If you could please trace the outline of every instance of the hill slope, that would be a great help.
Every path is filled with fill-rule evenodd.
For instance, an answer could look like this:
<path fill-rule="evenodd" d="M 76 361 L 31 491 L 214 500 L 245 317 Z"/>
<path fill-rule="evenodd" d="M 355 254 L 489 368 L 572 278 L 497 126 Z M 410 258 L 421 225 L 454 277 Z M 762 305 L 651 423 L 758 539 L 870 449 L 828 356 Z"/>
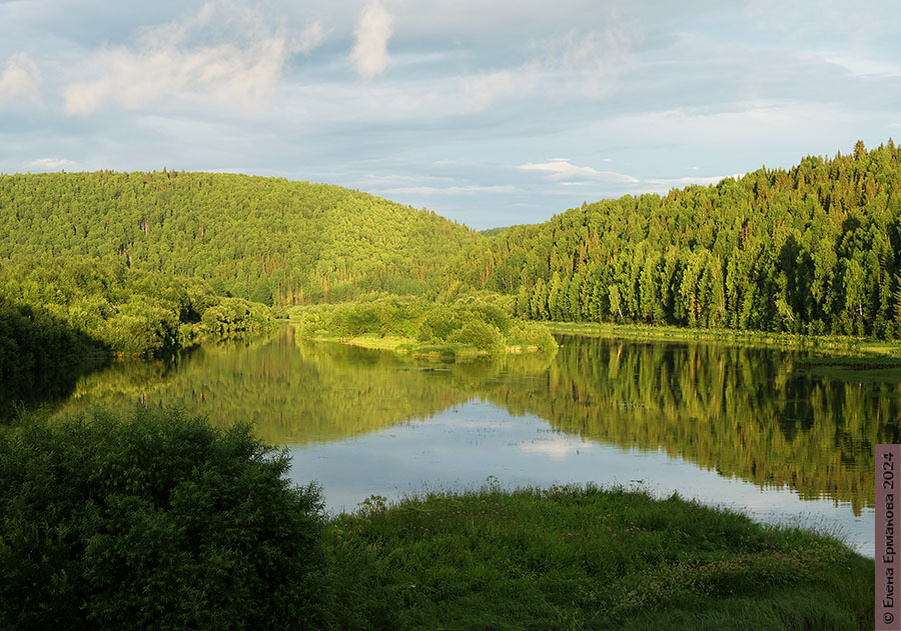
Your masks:
<path fill-rule="evenodd" d="M 736 181 L 728 177 L 715 186 L 693 186 L 659 195 L 626 196 L 571 209 L 540 225 L 513 227 L 481 242 L 458 266 L 471 286 L 517 295 L 517 310 L 534 318 L 571 321 L 619 321 L 819 334 L 856 334 L 888 339 L 901 337 L 901 150 L 890 141 L 869 153 L 859 141 L 852 155 L 831 158 L 807 157 L 791 170 L 761 168 Z"/>
<path fill-rule="evenodd" d="M 129 267 L 210 282 L 216 292 L 272 305 L 345 300 L 370 291 L 422 294 L 433 292 L 446 261 L 480 238 L 477 233 L 427 211 L 419 211 L 372 196 L 339 187 L 231 174 L 161 172 L 125 173 L 110 172 L 0 176 L 0 235 L 0 257 L 15 260 L 34 255 L 81 255 L 122 258 Z"/>
<path fill-rule="evenodd" d="M 616 321 L 815 334 L 853 334 L 892 340 L 901 337 L 901 151 L 891 141 L 870 152 L 859 142 L 850 156 L 808 157 L 790 170 L 761 168 L 737 180 L 727 178 L 715 186 L 693 186 L 667 194 L 605 200 L 567 211 L 542 224 L 509 227 L 482 235 L 439 216 L 338 187 L 240 175 L 172 172 L 59 174 L 0 176 L 0 265 L 20 265 L 36 256 L 105 258 L 137 270 L 204 283 L 212 293 L 271 304 L 338 302 L 377 292 L 434 296 L 447 301 L 479 289 L 516 295 L 516 313 L 537 319 L 573 321 Z"/>

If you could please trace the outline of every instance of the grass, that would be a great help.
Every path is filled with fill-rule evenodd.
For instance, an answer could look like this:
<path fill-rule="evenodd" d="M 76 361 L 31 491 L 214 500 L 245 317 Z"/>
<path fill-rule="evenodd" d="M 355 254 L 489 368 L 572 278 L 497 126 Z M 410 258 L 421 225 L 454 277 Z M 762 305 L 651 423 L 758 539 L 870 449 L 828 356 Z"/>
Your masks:
<path fill-rule="evenodd" d="M 313 341 L 328 342 L 336 342 L 368 349 L 389 350 L 402 354 L 408 354 L 416 359 L 461 359 L 488 356 L 491 352 L 468 345 L 449 343 L 442 344 L 428 343 L 421 343 L 413 338 L 371 335 L 363 335 L 349 338 L 329 337 L 319 337 L 309 338 Z M 504 348 L 503 353 L 524 353 L 541 352 L 537 346 L 527 346 L 517 345 Z"/>
<path fill-rule="evenodd" d="M 829 630 L 873 628 L 874 564 L 829 535 L 757 524 L 744 515 L 713 509 L 676 497 L 658 501 L 645 493 L 616 489 L 602 490 L 591 486 L 505 492 L 494 486 L 463 494 L 435 493 L 389 505 L 381 497 L 368 500 L 357 514 L 336 516 L 326 530 L 326 545 L 332 558 L 328 585 L 337 598 L 334 626 L 341 629 L 667 629 Z"/>
<path fill-rule="evenodd" d="M 815 336 L 755 331 L 738 331 L 726 329 L 706 329 L 665 326 L 601 323 L 577 323 L 549 322 L 545 325 L 555 334 L 568 334 L 601 337 L 618 337 L 645 340 L 686 341 L 716 341 L 749 345 L 798 348 L 825 352 L 838 355 L 850 355 L 860 357 L 886 357 L 901 358 L 901 342 L 895 341 L 870 340 L 863 338 L 836 336 Z"/>

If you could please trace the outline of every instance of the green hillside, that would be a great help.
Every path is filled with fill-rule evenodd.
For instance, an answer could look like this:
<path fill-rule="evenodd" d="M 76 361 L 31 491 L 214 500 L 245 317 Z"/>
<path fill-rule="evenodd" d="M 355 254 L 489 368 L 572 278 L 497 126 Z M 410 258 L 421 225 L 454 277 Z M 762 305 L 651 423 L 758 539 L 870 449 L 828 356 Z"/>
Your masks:
<path fill-rule="evenodd" d="M 434 214 L 340 187 L 242 175 L 174 172 L 0 175 L 0 363 L 3 374 L 44 367 L 85 351 L 147 353 L 176 349 L 206 335 L 264 327 L 273 315 L 264 307 L 368 300 L 388 294 L 409 295 L 450 303 L 478 292 L 508 294 L 514 314 L 538 320 L 616 322 L 788 332 L 809 335 L 855 335 L 883 339 L 901 339 L 901 151 L 891 141 L 870 152 L 859 141 L 851 155 L 808 157 L 789 170 L 761 168 L 737 180 L 728 178 L 713 186 L 693 186 L 661 196 L 651 194 L 583 204 L 543 223 L 476 232 Z"/>
<path fill-rule="evenodd" d="M 901 338 L 901 149 L 891 141 L 870 152 L 858 141 L 852 155 L 837 154 L 833 159 L 810 156 L 789 170 L 761 168 L 737 180 L 728 177 L 715 186 L 692 186 L 661 196 L 652 194 L 601 201 L 565 212 L 540 225 L 512 227 L 483 241 L 457 265 L 470 286 L 517 295 L 517 311 L 536 319 L 564 321 L 612 321 L 816 334 L 866 335 L 882 339 Z"/>
<path fill-rule="evenodd" d="M 384 291 L 401 294 L 426 294 L 434 291 L 447 261 L 481 237 L 477 233 L 425 210 L 420 211 L 359 192 L 332 186 L 240 175 L 166 172 L 122 173 L 110 172 L 0 176 L 0 261 L 37 255 L 111 257 L 122 259 L 128 267 L 209 282 L 216 294 L 231 295 L 270 305 L 343 301 L 368 292 Z"/>

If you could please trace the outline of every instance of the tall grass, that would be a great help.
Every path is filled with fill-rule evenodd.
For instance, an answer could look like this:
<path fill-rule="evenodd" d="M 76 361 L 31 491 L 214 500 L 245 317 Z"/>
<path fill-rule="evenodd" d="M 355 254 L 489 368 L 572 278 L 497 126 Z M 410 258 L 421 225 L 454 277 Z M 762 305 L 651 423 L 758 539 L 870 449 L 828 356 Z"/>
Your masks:
<path fill-rule="evenodd" d="M 674 496 L 660 502 L 644 493 L 587 486 L 505 492 L 495 487 L 461 495 L 436 493 L 407 499 L 387 507 L 382 500 L 369 501 L 358 514 L 338 516 L 326 531 L 326 544 L 331 553 L 330 587 L 343 603 L 335 613 L 337 628 L 432 629 L 791 629 L 829 630 L 873 628 L 873 562 L 853 553 L 839 539 L 806 531 L 760 525 L 740 514 L 707 508 Z"/>

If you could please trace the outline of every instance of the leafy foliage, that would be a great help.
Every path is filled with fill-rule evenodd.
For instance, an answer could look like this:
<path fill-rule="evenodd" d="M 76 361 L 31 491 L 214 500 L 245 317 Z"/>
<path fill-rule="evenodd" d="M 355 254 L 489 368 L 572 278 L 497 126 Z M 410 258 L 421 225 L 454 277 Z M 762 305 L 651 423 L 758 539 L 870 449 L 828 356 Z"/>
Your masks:
<path fill-rule="evenodd" d="M 87 352 L 96 342 L 87 335 L 71 327 L 66 321 L 54 316 L 46 309 L 12 302 L 0 294 L 0 380 L 9 380 L 17 373 L 25 371 L 48 371 L 60 366 L 71 365 L 75 360 L 75 353 Z"/>
<path fill-rule="evenodd" d="M 241 175 L 177 172 L 121 173 L 107 172 L 0 176 L 0 234 L 9 235 L 0 242 L 0 259 L 18 260 L 33 255 L 118 257 L 131 268 L 210 282 L 215 294 L 235 296 L 269 305 L 339 302 L 373 291 L 424 295 L 440 285 L 445 261 L 479 238 L 479 234 L 427 211 L 421 211 L 339 187 Z"/>
<path fill-rule="evenodd" d="M 492 354 L 503 352 L 509 345 L 554 352 L 558 345 L 544 325 L 512 318 L 508 313 L 511 302 L 498 295 L 468 295 L 451 303 L 436 303 L 412 297 L 384 296 L 372 301 L 308 307 L 295 310 L 295 316 L 300 318 L 302 336 L 318 338 L 351 338 L 367 335 L 384 337 L 396 336 L 428 346 L 434 351 L 445 351 L 451 354 L 469 351 Z"/>
<path fill-rule="evenodd" d="M 869 336 L 881 339 L 901 339 L 901 257 L 901 149 L 891 141 L 868 153 L 859 142 L 852 156 L 837 154 L 834 158 L 808 157 L 790 170 L 760 168 L 737 180 L 728 177 L 715 186 L 691 186 L 662 196 L 646 195 L 601 201 L 562 213 L 544 224 L 511 227 L 481 242 L 454 263 L 467 285 L 516 296 L 516 313 L 540 320 L 648 323 L 710 328 Z"/>
<path fill-rule="evenodd" d="M 271 315 L 250 303 L 285 305 L 338 302 L 389 294 L 414 295 L 454 305 L 478 292 L 500 292 L 509 300 L 508 313 L 537 320 L 637 322 L 707 328 L 869 336 L 880 339 L 901 338 L 901 150 L 890 141 L 868 153 L 859 142 L 851 156 L 808 157 L 790 171 L 761 168 L 737 180 L 727 178 L 715 186 L 691 186 L 671 193 L 607 200 L 569 210 L 544 223 L 476 233 L 435 215 L 341 188 L 275 179 L 204 173 L 97 173 L 0 176 L 0 281 L 1 308 L 44 310 L 108 350 L 130 353 L 163 351 L 185 345 L 200 331 L 218 334 L 256 328 Z M 421 305 L 383 302 L 369 307 L 354 306 L 330 316 L 326 329 L 336 335 L 392 334 L 443 344 L 471 317 L 447 308 L 424 315 Z M 506 321 L 484 311 L 478 317 L 507 336 Z M 12 335 L 1 332 L 0 355 L 10 355 Z M 394 318 L 415 328 L 394 326 Z"/>
<path fill-rule="evenodd" d="M 0 337 L 0 374 L 46 369 L 51 362 L 73 362 L 86 352 L 148 355 L 165 353 L 190 345 L 204 334 L 222 335 L 264 328 L 272 322 L 272 314 L 268 307 L 241 299 L 218 297 L 203 283 L 170 276 L 157 272 L 143 272 L 130 268 L 120 259 L 93 259 L 83 256 L 71 256 L 29 259 L 0 267 Z"/>
<path fill-rule="evenodd" d="M 0 436 L 0 560 L 0 624 L 3 628 L 130 629 L 165 628 L 231 629 L 296 627 L 319 621 L 318 582 L 324 559 L 319 541 L 321 503 L 317 488 L 291 488 L 285 478 L 290 459 L 252 437 L 246 425 L 219 431 L 200 418 L 189 418 L 176 411 L 138 411 L 129 419 L 117 419 L 98 411 L 93 418 L 75 417 L 55 423 L 33 418 L 15 433 Z"/>

